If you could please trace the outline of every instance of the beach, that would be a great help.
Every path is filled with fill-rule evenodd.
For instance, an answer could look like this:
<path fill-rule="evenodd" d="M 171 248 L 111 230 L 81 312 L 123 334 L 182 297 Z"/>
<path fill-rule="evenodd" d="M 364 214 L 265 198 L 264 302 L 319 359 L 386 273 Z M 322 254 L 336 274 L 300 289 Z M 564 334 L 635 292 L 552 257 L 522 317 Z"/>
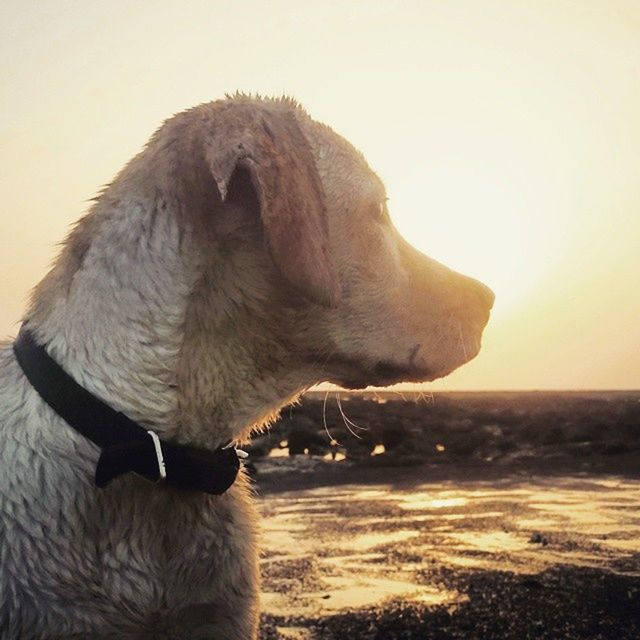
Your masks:
<path fill-rule="evenodd" d="M 370 410 L 378 426 L 370 440 L 377 441 L 383 430 L 409 424 L 411 412 L 422 419 L 422 442 L 436 440 L 433 454 L 419 462 L 402 462 L 409 454 L 383 451 L 379 441 L 368 455 L 338 457 L 330 446 L 328 453 L 284 455 L 283 439 L 265 456 L 256 458 L 256 490 L 263 519 L 263 547 L 261 565 L 263 580 L 261 638 L 335 639 L 340 638 L 384 639 L 639 638 L 640 630 L 640 480 L 634 468 L 638 446 L 633 427 L 637 402 L 635 394 L 614 395 L 605 404 L 602 396 L 552 398 L 546 395 L 537 402 L 500 395 L 446 399 L 432 414 L 425 400 L 354 398 L 342 402 L 343 411 L 358 425 Z M 471 432 L 485 426 L 487 412 L 493 415 L 492 429 L 480 445 L 451 453 L 447 447 L 461 438 L 459 433 L 446 438 L 444 415 L 456 420 L 477 416 L 464 426 Z M 328 407 L 319 397 L 298 408 L 308 424 L 322 404 L 318 429 L 323 431 Z M 272 437 L 284 438 L 301 425 L 294 412 L 273 430 Z M 609 422 L 598 435 L 588 420 L 576 421 L 576 406 L 601 421 L 608 412 Z M 530 426 L 541 414 L 556 421 L 535 431 Z M 511 415 L 512 407 L 529 407 L 515 423 Z M 501 446 L 500 439 L 509 438 L 516 446 Z M 422 451 L 418 445 L 405 446 L 415 453 Z M 440 428 L 429 431 L 429 419 Z M 386 422 L 377 414 L 383 406 Z"/>

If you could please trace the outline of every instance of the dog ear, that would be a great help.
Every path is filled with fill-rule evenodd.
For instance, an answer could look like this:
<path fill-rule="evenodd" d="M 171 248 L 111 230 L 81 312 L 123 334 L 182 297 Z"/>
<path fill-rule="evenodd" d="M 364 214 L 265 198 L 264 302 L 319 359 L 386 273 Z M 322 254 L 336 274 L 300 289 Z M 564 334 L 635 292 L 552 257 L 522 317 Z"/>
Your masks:
<path fill-rule="evenodd" d="M 205 152 L 208 164 L 223 201 L 226 199 L 230 180 L 235 170 L 241 168 L 247 171 L 258 199 L 265 238 L 273 261 L 287 281 L 306 298 L 327 307 L 335 307 L 340 297 L 339 281 L 329 252 L 328 227 L 324 194 L 309 145 L 292 112 L 265 109 L 252 105 L 236 104 L 225 109 L 213 121 L 213 127 L 205 143 Z"/>

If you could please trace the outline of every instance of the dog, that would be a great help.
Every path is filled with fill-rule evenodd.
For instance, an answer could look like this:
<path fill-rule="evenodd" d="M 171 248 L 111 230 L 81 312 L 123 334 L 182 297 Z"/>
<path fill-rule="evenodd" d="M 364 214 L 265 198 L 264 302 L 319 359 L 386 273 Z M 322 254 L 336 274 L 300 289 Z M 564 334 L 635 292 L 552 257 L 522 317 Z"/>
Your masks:
<path fill-rule="evenodd" d="M 415 250 L 394 229 L 388 213 L 384 186 L 358 151 L 328 127 L 313 120 L 293 99 L 235 95 L 179 113 L 163 124 L 140 153 L 127 164 L 70 232 L 52 269 L 35 288 L 23 321 L 38 344 L 77 384 L 117 412 L 154 433 L 154 441 L 215 451 L 231 442 L 240 443 L 275 419 L 282 408 L 318 382 L 328 381 L 350 388 L 434 380 L 477 355 L 494 294 L 480 282 L 455 272 Z M 27 378 L 10 341 L 0 344 L 0 639 L 71 638 L 213 638 L 219 640 L 248 640 L 256 638 L 259 612 L 256 514 L 245 472 L 220 496 L 177 488 L 127 472 L 100 489 L 93 480 L 101 449 L 53 410 Z"/>

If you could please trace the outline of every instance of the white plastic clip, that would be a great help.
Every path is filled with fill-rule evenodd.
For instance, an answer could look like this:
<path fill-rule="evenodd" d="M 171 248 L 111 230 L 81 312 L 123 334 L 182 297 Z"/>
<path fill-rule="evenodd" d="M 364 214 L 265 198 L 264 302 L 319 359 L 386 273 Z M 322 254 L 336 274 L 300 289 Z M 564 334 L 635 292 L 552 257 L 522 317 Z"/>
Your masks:
<path fill-rule="evenodd" d="M 147 432 L 151 437 L 154 444 L 155 451 L 157 459 L 159 474 L 158 482 L 166 479 L 166 468 L 164 460 L 162 451 L 161 442 L 158 436 L 155 432 L 151 430 L 147 430 Z"/>
<path fill-rule="evenodd" d="M 238 458 L 242 460 L 247 458 L 249 457 L 249 453 L 236 447 L 233 441 L 231 441 L 226 445 L 222 447 L 223 451 L 231 448 L 235 449 L 236 454 Z"/>

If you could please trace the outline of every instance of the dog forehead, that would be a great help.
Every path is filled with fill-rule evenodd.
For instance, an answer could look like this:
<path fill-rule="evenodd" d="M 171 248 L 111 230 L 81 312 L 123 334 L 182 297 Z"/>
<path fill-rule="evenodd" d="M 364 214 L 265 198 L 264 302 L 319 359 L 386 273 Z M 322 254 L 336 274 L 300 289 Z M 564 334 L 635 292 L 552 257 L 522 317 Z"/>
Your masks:
<path fill-rule="evenodd" d="M 327 198 L 329 202 L 337 200 L 345 204 L 345 200 L 357 202 L 363 200 L 375 202 L 385 200 L 385 189 L 381 180 L 369 166 L 364 157 L 354 146 L 328 126 L 313 120 L 308 116 L 299 119 L 300 127 L 308 142 Z"/>

